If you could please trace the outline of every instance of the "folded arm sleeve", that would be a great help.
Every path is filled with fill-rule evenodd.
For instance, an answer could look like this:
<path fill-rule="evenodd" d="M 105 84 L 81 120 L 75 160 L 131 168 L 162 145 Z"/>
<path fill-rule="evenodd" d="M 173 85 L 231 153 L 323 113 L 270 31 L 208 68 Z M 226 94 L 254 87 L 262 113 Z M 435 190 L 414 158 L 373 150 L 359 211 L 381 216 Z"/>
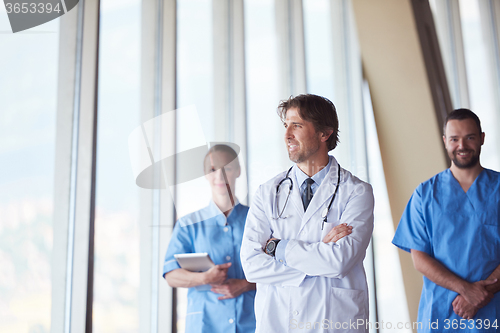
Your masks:
<path fill-rule="evenodd" d="M 425 220 L 422 207 L 422 185 L 420 185 L 414 192 L 408 203 L 402 216 L 393 239 L 392 243 L 403 250 L 409 252 L 413 249 L 424 252 L 432 256 L 431 244 L 429 234 Z"/>
<path fill-rule="evenodd" d="M 264 253 L 263 247 L 272 234 L 271 227 L 263 207 L 263 185 L 258 190 L 247 217 L 241 250 L 241 261 L 246 278 L 250 282 L 270 284 L 286 286 L 299 286 L 307 274 L 300 271 L 282 264 L 277 261 L 272 257 Z"/>
<path fill-rule="evenodd" d="M 193 253 L 193 247 L 191 238 L 189 234 L 188 227 L 183 227 L 180 219 L 176 224 L 167 250 L 164 262 L 163 271 L 162 276 L 171 271 L 175 269 L 181 268 L 177 261 L 174 257 L 174 254 L 189 253 Z"/>
<path fill-rule="evenodd" d="M 352 268 L 363 261 L 373 230 L 373 215 L 374 201 L 372 188 L 369 184 L 363 183 L 358 183 L 351 193 L 341 216 L 339 223 L 345 223 L 348 225 L 353 226 L 352 233 L 335 243 L 325 243 L 321 242 L 309 243 L 297 240 L 290 240 L 287 245 L 285 252 L 287 265 L 300 271 L 312 276 L 322 276 L 332 278 L 342 278 L 346 276 Z"/>

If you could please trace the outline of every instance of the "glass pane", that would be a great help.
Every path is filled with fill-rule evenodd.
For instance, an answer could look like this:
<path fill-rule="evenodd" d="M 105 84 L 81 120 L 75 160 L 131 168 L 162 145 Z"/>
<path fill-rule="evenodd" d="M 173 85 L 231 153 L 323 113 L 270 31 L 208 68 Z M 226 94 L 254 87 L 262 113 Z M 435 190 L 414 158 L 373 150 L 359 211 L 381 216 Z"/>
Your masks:
<path fill-rule="evenodd" d="M 212 0 L 177 0 L 177 101 L 178 109 L 187 107 L 190 109 L 195 108 L 195 116 L 188 112 L 177 111 L 177 152 L 193 148 L 193 141 L 190 135 L 194 123 L 196 127 L 201 124 L 202 134 L 207 142 L 214 141 L 215 133 L 214 134 L 213 85 L 214 80 L 213 65 Z M 203 177 L 176 186 L 176 207 L 177 218 L 206 206 L 210 197 L 210 192 Z M 187 303 L 187 288 L 177 288 L 177 329 L 179 333 L 184 332 Z M 159 283 L 166 283 L 164 280 Z"/>
<path fill-rule="evenodd" d="M 278 42 L 275 26 L 276 22 L 274 0 L 248 0 L 244 2 L 245 22 L 245 52 L 246 70 L 247 116 L 249 198 L 251 199 L 259 185 L 283 170 L 284 166 L 280 164 L 283 160 L 289 163 L 283 139 L 284 131 L 280 120 L 276 113 L 276 109 L 279 103 L 278 54 L 277 46 Z"/>
<path fill-rule="evenodd" d="M 213 86 L 214 77 L 213 70 L 212 2 L 208 0 L 177 0 L 177 104 L 179 108 L 189 106 L 194 104 L 203 127 L 204 134 L 208 142 L 213 139 L 214 135 Z M 182 117 L 182 113 L 178 115 Z"/>
<path fill-rule="evenodd" d="M 492 77 L 495 73 L 495 69 L 490 67 L 491 63 L 488 61 L 486 40 L 483 36 L 481 28 L 481 21 L 478 0 L 460 0 L 460 8 L 465 54 L 466 65 L 470 94 L 471 110 L 477 114 L 481 121 L 482 129 L 486 135 L 484 144 L 481 149 L 481 166 L 496 170 L 500 170 L 500 159 L 497 142 L 499 142 L 498 120 L 498 112 L 495 108 L 495 97 L 499 98 L 499 96 L 495 96 L 494 86 Z"/>
<path fill-rule="evenodd" d="M 334 84 L 333 75 L 334 71 L 333 64 L 332 39 L 331 31 L 332 27 L 329 0 L 313 0 L 303 2 L 304 24 L 304 30 L 306 58 L 307 86 L 308 93 L 310 93 L 326 97 L 333 101 Z"/>
<path fill-rule="evenodd" d="M 461 96 L 459 75 L 458 70 L 460 63 L 460 57 L 455 50 L 460 47 L 455 40 L 458 36 L 456 35 L 461 35 L 461 31 L 455 31 L 455 27 L 453 24 L 454 13 L 449 1 L 439 2 L 436 0 L 430 0 L 429 2 L 433 15 L 443 63 L 447 79 L 448 87 L 453 108 L 467 107 L 467 105 L 462 105 L 461 99 L 464 100 L 464 96 Z"/>
<path fill-rule="evenodd" d="M 0 118 L 0 295 L 0 332 L 49 332 L 51 323 L 51 277 L 53 238 L 53 203 L 56 119 L 59 30 L 59 19 L 25 31 L 13 34 L 3 4 L 0 8 Z"/>
<path fill-rule="evenodd" d="M 101 0 L 101 15 L 99 59 L 98 106 L 97 165 L 96 203 L 94 290 L 93 317 L 93 332 L 121 332 L 139 332 L 139 254 L 139 189 L 136 185 L 131 167 L 128 145 L 128 137 L 140 121 L 140 62 L 141 0 Z"/>
<path fill-rule="evenodd" d="M 374 208 L 375 224 L 373 235 L 373 247 L 375 266 L 376 289 L 378 318 L 378 322 L 391 323 L 395 324 L 400 322 L 406 325 L 410 320 L 397 248 L 391 243 L 395 232 L 390 207 L 377 132 L 368 84 L 364 83 L 364 101 L 366 126 L 367 148 L 370 182 L 373 188 L 376 203 Z M 380 326 L 379 332 L 391 332 L 389 328 Z M 403 328 L 397 332 L 411 332 L 411 329 Z"/>

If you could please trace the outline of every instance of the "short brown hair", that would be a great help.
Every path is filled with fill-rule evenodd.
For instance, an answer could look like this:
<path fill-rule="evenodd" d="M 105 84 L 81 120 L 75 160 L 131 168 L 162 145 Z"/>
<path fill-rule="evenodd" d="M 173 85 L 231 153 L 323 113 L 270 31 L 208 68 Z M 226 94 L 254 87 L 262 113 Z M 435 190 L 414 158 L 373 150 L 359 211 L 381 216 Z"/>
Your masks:
<path fill-rule="evenodd" d="M 329 151 L 335 149 L 339 141 L 339 124 L 336 109 L 333 103 L 328 99 L 321 96 L 310 94 L 302 94 L 294 97 L 292 95 L 288 100 L 280 102 L 277 112 L 283 123 L 286 119 L 286 113 L 291 108 L 297 108 L 300 117 L 304 120 L 311 122 L 317 132 L 325 133 L 330 130 L 334 130 L 327 141 L 327 146 Z"/>
<path fill-rule="evenodd" d="M 475 113 L 470 110 L 465 108 L 460 108 L 462 109 L 457 109 L 453 110 L 450 114 L 448 114 L 445 120 L 443 128 L 443 135 L 446 135 L 446 127 L 447 123 L 451 120 L 457 120 L 472 119 L 476 124 L 480 135 L 482 132 L 482 130 L 479 118 L 478 117 Z"/>

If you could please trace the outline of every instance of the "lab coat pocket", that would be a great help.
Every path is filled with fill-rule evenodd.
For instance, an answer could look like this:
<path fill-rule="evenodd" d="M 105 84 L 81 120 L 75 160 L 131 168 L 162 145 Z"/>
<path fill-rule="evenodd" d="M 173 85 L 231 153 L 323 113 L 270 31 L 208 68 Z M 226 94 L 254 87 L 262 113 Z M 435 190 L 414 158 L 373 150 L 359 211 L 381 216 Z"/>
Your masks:
<path fill-rule="evenodd" d="M 339 332 L 347 333 L 352 332 L 365 332 L 365 326 L 367 318 L 367 314 L 365 310 L 367 300 L 366 292 L 363 290 L 347 289 L 331 287 L 331 294 L 330 307 L 329 311 L 330 317 L 329 319 L 332 327 L 339 328 Z"/>

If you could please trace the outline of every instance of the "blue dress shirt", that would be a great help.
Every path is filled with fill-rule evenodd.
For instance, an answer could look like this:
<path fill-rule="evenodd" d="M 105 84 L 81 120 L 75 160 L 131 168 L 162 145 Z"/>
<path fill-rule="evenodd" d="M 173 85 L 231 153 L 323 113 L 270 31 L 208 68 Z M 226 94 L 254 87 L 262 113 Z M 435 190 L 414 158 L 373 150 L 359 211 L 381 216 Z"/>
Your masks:
<path fill-rule="evenodd" d="M 311 185 L 311 189 L 314 195 L 316 191 L 328 173 L 330 169 L 331 163 L 331 159 L 329 159 L 329 161 L 327 165 L 321 170 L 311 177 L 310 177 L 306 174 L 299 168 L 295 165 L 294 164 L 296 179 L 296 184 L 300 184 L 300 195 L 302 196 L 303 193 L 306 187 L 305 179 L 310 178 L 315 182 Z"/>
<path fill-rule="evenodd" d="M 302 195 L 306 188 L 306 184 L 305 180 L 308 178 L 312 178 L 314 182 L 311 186 L 313 196 L 323 181 L 326 176 L 329 172 L 333 159 L 329 157 L 329 161 L 327 165 L 322 169 L 314 175 L 310 177 L 306 174 L 295 164 L 292 168 L 295 168 L 295 183 L 300 185 L 300 195 Z M 288 243 L 288 240 L 283 240 L 279 242 L 277 247 L 275 251 L 275 258 L 281 262 L 286 266 L 285 249 Z"/>

